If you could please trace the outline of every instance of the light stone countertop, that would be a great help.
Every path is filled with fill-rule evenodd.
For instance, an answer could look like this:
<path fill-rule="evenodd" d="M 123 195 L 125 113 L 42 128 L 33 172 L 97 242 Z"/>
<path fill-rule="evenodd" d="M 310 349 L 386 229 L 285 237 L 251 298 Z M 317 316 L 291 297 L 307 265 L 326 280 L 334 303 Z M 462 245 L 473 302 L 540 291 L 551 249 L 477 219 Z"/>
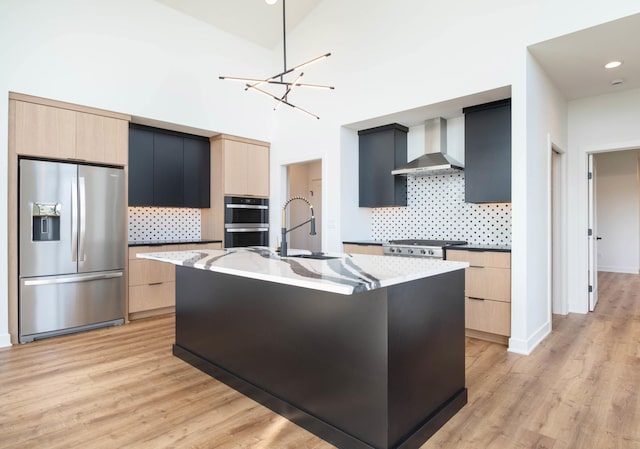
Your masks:
<path fill-rule="evenodd" d="M 148 253 L 138 254 L 136 257 L 249 278 L 348 295 L 390 286 L 466 268 L 469 263 L 420 258 L 414 258 L 357 254 L 329 253 L 324 255 L 338 256 L 334 259 L 320 260 L 292 257 L 283 258 L 270 248 L 264 247 L 251 247 L 219 250 L 203 250 Z M 289 250 L 289 255 L 310 254 L 303 250 Z"/>

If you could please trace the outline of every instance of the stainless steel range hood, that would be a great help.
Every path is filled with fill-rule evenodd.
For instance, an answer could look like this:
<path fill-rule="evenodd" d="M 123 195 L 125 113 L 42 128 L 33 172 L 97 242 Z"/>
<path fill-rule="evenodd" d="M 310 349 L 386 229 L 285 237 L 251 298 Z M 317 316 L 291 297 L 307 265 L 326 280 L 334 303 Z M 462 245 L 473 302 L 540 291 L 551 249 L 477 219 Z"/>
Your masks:
<path fill-rule="evenodd" d="M 397 175 L 403 175 L 426 176 L 451 173 L 456 173 L 464 168 L 463 164 L 459 162 L 447 154 L 447 123 L 445 118 L 436 118 L 425 121 L 425 139 L 422 155 L 403 166 L 393 170 L 390 174 Z"/>

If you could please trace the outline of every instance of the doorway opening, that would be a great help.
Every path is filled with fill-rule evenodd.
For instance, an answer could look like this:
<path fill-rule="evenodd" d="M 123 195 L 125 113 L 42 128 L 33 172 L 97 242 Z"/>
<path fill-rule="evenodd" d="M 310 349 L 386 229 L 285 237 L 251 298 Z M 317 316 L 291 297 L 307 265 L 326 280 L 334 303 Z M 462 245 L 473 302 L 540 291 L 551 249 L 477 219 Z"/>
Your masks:
<path fill-rule="evenodd" d="M 309 227 L 304 226 L 290 232 L 288 236 L 289 248 L 304 249 L 314 252 L 322 251 L 322 160 L 315 160 L 302 163 L 291 164 L 286 167 L 287 189 L 287 198 L 301 196 L 307 199 L 313 206 L 316 219 L 316 235 L 309 235 Z M 302 201 L 292 201 L 288 207 L 289 226 L 309 220 L 309 206 Z"/>
<path fill-rule="evenodd" d="M 626 150 L 592 153 L 588 154 L 588 163 L 591 175 L 589 182 L 588 207 L 589 213 L 589 294 L 589 312 L 596 309 L 598 294 L 598 272 L 605 272 L 639 274 L 640 270 L 640 183 L 638 177 L 640 173 L 639 161 L 640 149 L 628 149 Z"/>

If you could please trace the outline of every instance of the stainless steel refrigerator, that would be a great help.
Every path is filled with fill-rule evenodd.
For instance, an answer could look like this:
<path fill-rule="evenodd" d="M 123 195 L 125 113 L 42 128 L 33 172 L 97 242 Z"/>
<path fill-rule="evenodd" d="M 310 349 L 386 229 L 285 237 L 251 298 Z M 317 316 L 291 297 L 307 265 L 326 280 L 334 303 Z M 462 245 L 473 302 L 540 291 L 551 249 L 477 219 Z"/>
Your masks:
<path fill-rule="evenodd" d="M 124 170 L 117 168 L 25 159 L 19 161 L 19 339 L 21 343 L 52 336 L 123 323 L 125 290 L 124 280 L 126 224 L 125 219 L 126 214 Z"/>

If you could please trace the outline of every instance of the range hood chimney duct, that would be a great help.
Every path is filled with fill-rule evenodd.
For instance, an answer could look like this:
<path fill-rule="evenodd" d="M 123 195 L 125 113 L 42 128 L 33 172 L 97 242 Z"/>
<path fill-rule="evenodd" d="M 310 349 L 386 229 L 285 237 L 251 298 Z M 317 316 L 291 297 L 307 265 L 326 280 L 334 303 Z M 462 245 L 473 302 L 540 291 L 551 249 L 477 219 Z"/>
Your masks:
<path fill-rule="evenodd" d="M 390 174 L 408 176 L 406 175 L 423 176 L 452 173 L 456 173 L 464 168 L 463 164 L 457 161 L 447 153 L 447 123 L 445 118 L 435 118 L 425 121 L 425 141 L 422 155 L 407 164 L 392 171 Z"/>

